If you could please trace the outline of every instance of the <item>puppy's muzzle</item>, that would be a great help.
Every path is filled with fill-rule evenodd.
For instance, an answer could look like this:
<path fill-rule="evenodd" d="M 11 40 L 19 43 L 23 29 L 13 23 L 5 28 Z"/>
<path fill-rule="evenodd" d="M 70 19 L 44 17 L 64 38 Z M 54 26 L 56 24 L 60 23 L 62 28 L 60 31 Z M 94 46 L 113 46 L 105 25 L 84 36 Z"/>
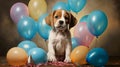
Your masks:
<path fill-rule="evenodd" d="M 59 23 L 61 25 L 63 25 L 64 21 L 60 20 Z"/>

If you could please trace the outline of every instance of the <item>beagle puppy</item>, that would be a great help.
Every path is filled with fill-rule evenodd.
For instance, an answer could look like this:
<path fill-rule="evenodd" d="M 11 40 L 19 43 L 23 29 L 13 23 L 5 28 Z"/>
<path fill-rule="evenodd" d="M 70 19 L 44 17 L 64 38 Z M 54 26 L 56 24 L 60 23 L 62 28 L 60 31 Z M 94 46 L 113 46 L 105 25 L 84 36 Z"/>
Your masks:
<path fill-rule="evenodd" d="M 57 10 L 54 11 L 45 18 L 46 23 L 52 27 L 52 31 L 51 29 L 48 41 L 48 50 L 47 57 L 48 61 L 52 61 L 53 62 L 58 61 L 57 58 L 57 56 L 64 56 L 64 62 L 71 62 L 70 55 L 72 47 L 71 43 L 71 39 L 70 28 L 71 28 L 76 25 L 77 21 L 75 17 L 70 13 L 64 10 L 59 10 L 61 9 Z"/>

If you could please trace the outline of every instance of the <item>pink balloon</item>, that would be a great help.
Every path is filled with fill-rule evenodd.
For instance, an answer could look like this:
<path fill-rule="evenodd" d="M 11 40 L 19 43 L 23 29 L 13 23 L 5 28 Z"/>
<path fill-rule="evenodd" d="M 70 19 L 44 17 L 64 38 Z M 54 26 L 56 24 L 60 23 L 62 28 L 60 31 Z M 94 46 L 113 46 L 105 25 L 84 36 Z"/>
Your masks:
<path fill-rule="evenodd" d="M 20 3 L 16 3 L 11 7 L 10 14 L 10 15 L 12 19 L 15 23 L 18 23 L 19 20 L 25 16 L 29 16 L 29 14 L 28 7 L 23 3 L 18 2 Z"/>
<path fill-rule="evenodd" d="M 79 44 L 79 45 L 83 45 L 89 47 L 89 46 L 94 38 L 94 37 L 89 31 L 87 26 L 85 22 L 81 23 L 78 23 L 75 27 L 74 33 L 74 37 L 76 37 Z"/>

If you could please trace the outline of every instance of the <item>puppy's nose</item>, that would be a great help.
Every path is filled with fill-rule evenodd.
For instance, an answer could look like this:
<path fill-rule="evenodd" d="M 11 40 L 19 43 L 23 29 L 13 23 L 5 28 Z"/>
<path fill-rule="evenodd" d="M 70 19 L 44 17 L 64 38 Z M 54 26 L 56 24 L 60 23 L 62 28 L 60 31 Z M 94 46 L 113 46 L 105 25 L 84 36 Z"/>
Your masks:
<path fill-rule="evenodd" d="M 65 22 L 61 20 L 59 22 L 60 26 L 61 25 Z"/>

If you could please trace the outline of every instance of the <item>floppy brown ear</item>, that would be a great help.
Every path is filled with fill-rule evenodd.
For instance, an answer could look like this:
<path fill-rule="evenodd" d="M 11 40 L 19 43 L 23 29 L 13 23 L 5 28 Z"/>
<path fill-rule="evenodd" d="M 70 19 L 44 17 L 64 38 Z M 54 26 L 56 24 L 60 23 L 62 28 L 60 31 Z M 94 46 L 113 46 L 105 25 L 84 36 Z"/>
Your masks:
<path fill-rule="evenodd" d="M 51 26 L 52 20 L 52 14 L 49 14 L 45 19 L 46 23 Z"/>
<path fill-rule="evenodd" d="M 45 18 L 46 23 L 51 26 L 53 26 L 53 20 L 54 16 L 53 18 L 55 11 L 51 13 Z"/>
<path fill-rule="evenodd" d="M 70 13 L 71 18 L 70 19 L 70 28 L 74 27 L 77 23 L 77 19 Z"/>

